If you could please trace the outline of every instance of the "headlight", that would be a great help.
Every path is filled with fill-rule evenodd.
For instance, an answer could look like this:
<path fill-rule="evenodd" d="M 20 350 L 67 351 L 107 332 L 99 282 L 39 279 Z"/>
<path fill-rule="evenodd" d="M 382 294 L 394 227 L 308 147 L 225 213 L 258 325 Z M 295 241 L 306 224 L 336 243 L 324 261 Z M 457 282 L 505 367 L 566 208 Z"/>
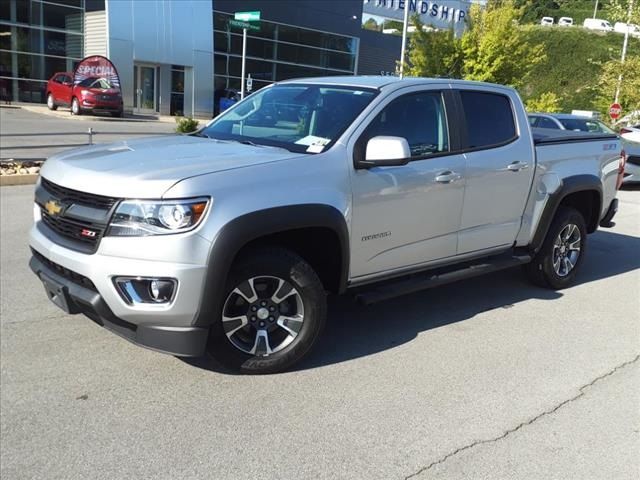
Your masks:
<path fill-rule="evenodd" d="M 94 96 L 94 93 L 88 90 L 81 90 L 81 94 L 84 96 Z"/>
<path fill-rule="evenodd" d="M 107 235 L 112 236 L 144 236 L 169 234 L 186 232 L 196 227 L 204 216 L 209 202 L 208 198 L 198 198 L 194 199 L 157 201 L 147 201 L 139 200 L 123 201 L 118 207 L 112 219 Z"/>

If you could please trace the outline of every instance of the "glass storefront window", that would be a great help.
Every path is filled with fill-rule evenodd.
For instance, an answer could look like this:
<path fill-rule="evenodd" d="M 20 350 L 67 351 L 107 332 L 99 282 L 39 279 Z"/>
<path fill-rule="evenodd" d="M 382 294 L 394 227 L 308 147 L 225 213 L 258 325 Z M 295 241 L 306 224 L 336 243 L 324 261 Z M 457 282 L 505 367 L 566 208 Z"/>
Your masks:
<path fill-rule="evenodd" d="M 0 0 L 0 39 L 0 60 L 0 88 L 0 96 L 6 101 L 45 102 L 46 82 L 55 72 L 72 70 L 83 54 L 84 37 L 83 32 L 84 0 L 53 0 L 49 1 L 31 0 Z"/>
<path fill-rule="evenodd" d="M 43 13 L 42 11 L 43 26 L 81 33 L 83 32 L 83 11 L 76 8 L 65 7 L 59 5 L 43 3 L 42 5 Z"/>

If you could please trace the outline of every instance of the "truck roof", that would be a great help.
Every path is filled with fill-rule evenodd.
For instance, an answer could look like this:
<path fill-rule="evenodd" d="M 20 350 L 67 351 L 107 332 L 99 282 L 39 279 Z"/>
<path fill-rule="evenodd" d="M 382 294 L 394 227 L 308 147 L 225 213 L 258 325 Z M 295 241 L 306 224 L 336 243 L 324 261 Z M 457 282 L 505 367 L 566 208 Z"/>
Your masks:
<path fill-rule="evenodd" d="M 400 78 L 395 76 L 329 76 L 325 77 L 316 77 L 292 79 L 281 81 L 276 83 L 283 84 L 289 83 L 306 84 L 322 84 L 381 89 L 388 86 L 398 86 L 416 85 L 432 83 L 448 83 L 461 86 L 468 85 L 482 85 L 512 90 L 511 88 L 503 85 L 482 82 L 454 79 L 443 77 L 439 78 L 409 77 Z"/>

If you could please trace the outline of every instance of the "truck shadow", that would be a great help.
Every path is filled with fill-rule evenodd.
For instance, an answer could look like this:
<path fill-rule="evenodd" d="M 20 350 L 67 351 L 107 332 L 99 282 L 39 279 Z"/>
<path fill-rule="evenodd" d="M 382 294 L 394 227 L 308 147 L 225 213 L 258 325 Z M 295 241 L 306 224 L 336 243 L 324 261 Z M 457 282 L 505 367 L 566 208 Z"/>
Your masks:
<path fill-rule="evenodd" d="M 310 356 L 292 370 L 297 371 L 327 366 L 378 353 L 412 341 L 419 334 L 436 328 L 469 320 L 484 312 L 510 308 L 519 303 L 530 299 L 553 300 L 565 295 L 563 291 L 554 291 L 532 286 L 519 268 L 515 268 L 400 297 L 370 306 L 361 306 L 350 296 L 330 297 L 328 320 L 324 333 Z M 589 237 L 588 251 L 576 284 L 583 284 L 611 277 L 640 268 L 640 238 L 606 231 L 600 231 Z M 183 359 L 191 365 L 223 373 L 230 373 L 213 361 L 202 359 Z"/>

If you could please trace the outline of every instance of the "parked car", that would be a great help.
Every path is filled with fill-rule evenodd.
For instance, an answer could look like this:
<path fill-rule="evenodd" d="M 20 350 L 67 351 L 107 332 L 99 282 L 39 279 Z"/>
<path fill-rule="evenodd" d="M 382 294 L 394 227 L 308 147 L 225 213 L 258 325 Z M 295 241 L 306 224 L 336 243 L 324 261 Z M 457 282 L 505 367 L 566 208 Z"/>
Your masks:
<path fill-rule="evenodd" d="M 105 112 L 118 117 L 123 116 L 123 102 L 120 89 L 113 86 L 108 79 L 99 77 L 89 77 L 77 84 L 73 85 L 73 74 L 69 72 L 60 72 L 53 75 L 47 83 L 47 89 L 46 93 L 47 105 L 50 110 L 55 110 L 60 106 L 71 107 L 71 114 L 78 115 L 89 111 L 96 112 Z"/>
<path fill-rule="evenodd" d="M 623 22 L 616 22 L 614 25 L 614 31 L 619 33 L 626 34 L 627 30 L 631 36 L 640 38 L 640 26 L 633 24 L 627 24 Z"/>
<path fill-rule="evenodd" d="M 635 142 L 640 144 L 640 124 L 624 127 L 620 130 L 620 134 L 623 139 L 630 142 Z"/>
<path fill-rule="evenodd" d="M 530 125 L 533 127 L 549 129 L 568 130 L 586 132 L 612 134 L 616 132 L 598 119 L 569 114 L 528 113 Z"/>
<path fill-rule="evenodd" d="M 540 25 L 545 26 L 551 26 L 554 24 L 554 20 L 553 17 L 542 17 L 541 22 L 540 20 Z"/>
<path fill-rule="evenodd" d="M 560 18 L 558 21 L 558 25 L 561 26 L 572 26 L 574 25 L 574 21 L 573 18 L 569 17 L 560 17 Z"/>
<path fill-rule="evenodd" d="M 609 22 L 601 19 L 588 18 L 583 21 L 583 27 L 586 29 L 609 32 L 613 31 L 613 28 Z"/>
<path fill-rule="evenodd" d="M 55 154 L 44 163 L 35 191 L 34 225 L 30 232 L 31 268 L 43 283 L 48 299 L 70 314 L 83 313 L 106 328 L 141 346 L 180 356 L 211 355 L 223 364 L 246 373 L 272 373 L 287 369 L 307 355 L 318 340 L 327 316 L 326 292 L 351 293 L 366 305 L 471 276 L 522 265 L 533 283 L 552 289 L 571 287 L 585 259 L 587 235 L 609 224 L 617 209 L 616 186 L 622 175 L 621 145 L 617 135 L 530 129 L 520 95 L 510 87 L 458 80 L 356 76 L 293 79 L 264 87 L 228 109 L 194 134 L 125 141 Z M 402 322 L 401 314 L 389 321 Z"/>
<path fill-rule="evenodd" d="M 624 127 L 619 131 L 622 139 L 622 147 L 626 154 L 626 161 L 622 183 L 625 184 L 636 183 L 640 183 L 640 124 L 636 124 L 636 125 Z"/>

